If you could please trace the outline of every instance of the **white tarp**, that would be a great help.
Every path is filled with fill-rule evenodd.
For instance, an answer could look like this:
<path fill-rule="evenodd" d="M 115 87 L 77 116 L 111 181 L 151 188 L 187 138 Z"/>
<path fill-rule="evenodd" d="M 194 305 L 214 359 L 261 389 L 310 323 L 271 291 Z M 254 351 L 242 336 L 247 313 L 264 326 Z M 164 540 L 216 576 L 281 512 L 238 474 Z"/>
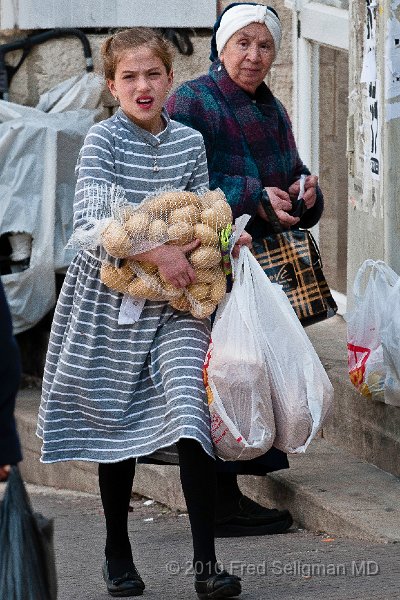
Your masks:
<path fill-rule="evenodd" d="M 72 211 L 75 183 L 75 167 L 78 154 L 88 129 L 95 122 L 98 112 L 94 107 L 99 106 L 103 86 L 101 80 L 93 74 L 86 74 L 81 77 L 69 80 L 42 96 L 39 103 L 41 109 L 23 106 L 0 100 L 0 235 L 10 232 L 24 232 L 33 236 L 29 268 L 21 272 L 1 275 L 13 318 L 14 334 L 32 328 L 56 304 L 55 273 L 67 267 L 73 255 L 73 251 L 66 251 L 65 246 L 72 232 Z M 83 104 L 89 100 L 90 109 L 79 106 L 79 96 Z M 62 86 L 61 96 L 57 91 Z M 59 112 L 57 106 L 64 112 Z"/>

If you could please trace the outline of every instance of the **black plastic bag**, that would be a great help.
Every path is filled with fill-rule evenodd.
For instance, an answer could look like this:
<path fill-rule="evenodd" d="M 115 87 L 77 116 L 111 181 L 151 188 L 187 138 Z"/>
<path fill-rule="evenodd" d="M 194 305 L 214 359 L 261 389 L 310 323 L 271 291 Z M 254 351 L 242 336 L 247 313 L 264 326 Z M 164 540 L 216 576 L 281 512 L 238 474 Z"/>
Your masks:
<path fill-rule="evenodd" d="M 33 513 L 29 498 L 20 474 L 18 467 L 14 466 L 11 470 L 3 500 L 0 506 L 0 587 L 2 600 L 57 600 L 57 586 L 53 542 L 53 522 L 37 513 Z"/>

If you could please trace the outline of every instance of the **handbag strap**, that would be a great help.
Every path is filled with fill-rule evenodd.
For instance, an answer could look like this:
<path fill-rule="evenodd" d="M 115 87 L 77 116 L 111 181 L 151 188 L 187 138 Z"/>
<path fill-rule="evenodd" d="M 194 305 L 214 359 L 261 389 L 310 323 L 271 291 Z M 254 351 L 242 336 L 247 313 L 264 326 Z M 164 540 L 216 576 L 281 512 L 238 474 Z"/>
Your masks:
<path fill-rule="evenodd" d="M 273 228 L 275 233 L 279 233 L 283 231 L 281 224 L 271 204 L 267 189 L 263 188 L 261 200 L 261 204 L 265 211 L 268 217 L 270 223 Z M 292 203 L 293 208 L 291 212 L 292 216 L 301 218 L 304 215 L 306 208 L 303 198 L 301 198 Z"/>
<path fill-rule="evenodd" d="M 274 233 L 282 233 L 283 230 L 280 222 L 271 204 L 269 196 L 266 188 L 263 188 L 261 199 L 261 205 L 265 212 L 268 218 L 270 224 L 273 229 Z"/>
<path fill-rule="evenodd" d="M 318 259 L 320 268 L 323 269 L 323 264 L 322 259 L 319 248 L 315 239 L 311 232 L 308 230 L 304 230 L 307 231 L 307 232 L 310 243 L 311 243 L 316 254 Z"/>
<path fill-rule="evenodd" d="M 284 231 L 278 218 L 271 204 L 267 190 L 264 188 L 262 193 L 261 204 L 267 216 L 275 234 L 278 234 Z M 323 269 L 323 264 L 321 255 L 316 240 L 308 229 L 301 231 L 306 231 L 308 239 L 317 257 L 319 264 L 320 268 Z"/>

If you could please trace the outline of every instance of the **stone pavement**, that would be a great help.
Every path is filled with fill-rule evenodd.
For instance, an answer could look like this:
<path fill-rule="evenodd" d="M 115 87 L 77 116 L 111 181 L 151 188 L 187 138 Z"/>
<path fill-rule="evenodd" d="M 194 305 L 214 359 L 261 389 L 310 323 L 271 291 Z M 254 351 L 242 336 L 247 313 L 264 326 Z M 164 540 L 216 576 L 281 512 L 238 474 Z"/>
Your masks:
<path fill-rule="evenodd" d="M 217 540 L 218 557 L 225 567 L 242 577 L 243 592 L 241 596 L 242 600 L 311 600 L 319 597 L 334 600 L 399 600 L 400 564 L 400 544 L 382 544 L 308 532 L 294 527 L 286 534 L 260 537 Z M 104 530 L 103 515 L 99 496 L 29 485 L 28 489 L 34 509 L 49 517 L 54 518 L 56 555 L 59 591 L 58 600 L 104 600 L 108 598 L 100 572 L 103 558 Z M 185 600 L 196 599 L 191 571 L 191 540 L 187 515 L 173 512 L 156 503 L 147 506 L 144 499 L 136 496 L 132 500 L 132 511 L 129 515 L 129 529 L 135 561 L 146 585 L 143 598 L 150 600 Z"/>
<path fill-rule="evenodd" d="M 400 542 L 400 478 L 359 459 L 352 453 L 331 443 L 329 424 L 324 431 L 327 438 L 318 438 L 310 446 L 305 454 L 289 457 L 291 469 L 271 474 L 267 477 L 241 476 L 240 481 L 241 487 L 249 496 L 265 505 L 289 508 L 297 522 L 310 531 L 319 532 L 362 539 L 372 542 Z M 85 492 L 97 493 L 97 467 L 94 463 L 74 462 L 44 465 L 39 462 L 40 442 L 35 436 L 35 431 L 40 392 L 36 389 L 21 390 L 18 398 L 16 415 L 23 445 L 24 459 L 21 468 L 26 481 L 36 484 Z M 346 366 L 345 323 L 339 316 L 307 329 L 335 388 L 335 402 L 341 407 L 347 406 L 347 411 L 357 410 L 358 395 L 353 389 L 348 379 Z M 173 509 L 185 510 L 185 505 L 179 482 L 178 468 L 171 466 L 138 465 L 134 486 L 134 491 L 163 503 Z M 395 443 L 400 409 L 371 402 L 371 409 L 393 409 L 393 442 L 389 465 L 394 473 L 399 463 Z M 356 420 L 347 431 L 355 437 L 359 434 Z M 378 421 L 371 432 L 371 437 L 379 443 Z M 335 414 L 334 419 L 342 419 L 345 428 L 350 426 L 345 414 Z M 389 440 L 382 444 L 382 448 L 389 454 Z M 377 420 L 379 415 L 374 412 L 373 417 Z"/>

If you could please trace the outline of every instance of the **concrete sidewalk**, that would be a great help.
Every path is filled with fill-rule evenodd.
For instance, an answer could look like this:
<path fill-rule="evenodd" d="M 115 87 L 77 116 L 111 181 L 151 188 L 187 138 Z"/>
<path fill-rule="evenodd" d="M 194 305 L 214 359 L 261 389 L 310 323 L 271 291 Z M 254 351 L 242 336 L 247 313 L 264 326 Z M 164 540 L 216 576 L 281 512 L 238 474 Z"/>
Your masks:
<path fill-rule="evenodd" d="M 333 600 L 399 600 L 400 544 L 380 544 L 362 540 L 351 540 L 330 535 L 316 534 L 293 527 L 287 534 L 234 539 L 217 539 L 216 544 L 218 558 L 228 570 L 242 577 L 242 600 L 309 600 L 317 598 Z M 105 537 L 104 517 L 99 496 L 32 486 L 27 486 L 34 510 L 54 520 L 54 535 L 58 580 L 58 600 L 109 600 L 101 575 Z M 192 545 L 187 515 L 171 512 L 156 503 L 149 505 L 135 496 L 131 503 L 132 510 L 129 514 L 128 525 L 134 560 L 146 584 L 143 600 L 197 600 L 193 585 L 193 576 L 191 567 Z M 0 483 L 0 497 L 4 486 Z"/>
<path fill-rule="evenodd" d="M 318 532 L 323 531 L 333 535 L 353 537 L 375 542 L 391 542 L 400 541 L 400 479 L 357 457 L 352 453 L 331 443 L 330 439 L 341 442 L 340 434 L 328 424 L 324 432 L 326 437 L 315 440 L 304 455 L 290 456 L 290 469 L 272 474 L 267 477 L 240 476 L 241 489 L 248 495 L 263 504 L 290 508 L 296 522 L 310 531 Z M 35 436 L 36 418 L 40 395 L 39 390 L 24 389 L 19 394 L 16 414 L 24 452 L 22 470 L 26 481 L 41 485 L 84 492 L 97 493 L 97 464 L 73 462 L 43 465 L 39 462 L 40 442 Z M 341 317 L 334 318 L 306 329 L 335 387 L 335 400 L 339 406 L 357 404 L 358 398 L 348 379 L 346 362 L 345 324 Z M 153 498 L 173 509 L 186 510 L 180 486 L 178 468 L 171 466 L 138 465 L 134 491 L 142 495 Z M 343 415 L 343 425 L 348 427 L 350 416 Z M 351 439 L 341 445 L 351 447 Z M 333 419 L 341 418 L 335 413 Z"/>

